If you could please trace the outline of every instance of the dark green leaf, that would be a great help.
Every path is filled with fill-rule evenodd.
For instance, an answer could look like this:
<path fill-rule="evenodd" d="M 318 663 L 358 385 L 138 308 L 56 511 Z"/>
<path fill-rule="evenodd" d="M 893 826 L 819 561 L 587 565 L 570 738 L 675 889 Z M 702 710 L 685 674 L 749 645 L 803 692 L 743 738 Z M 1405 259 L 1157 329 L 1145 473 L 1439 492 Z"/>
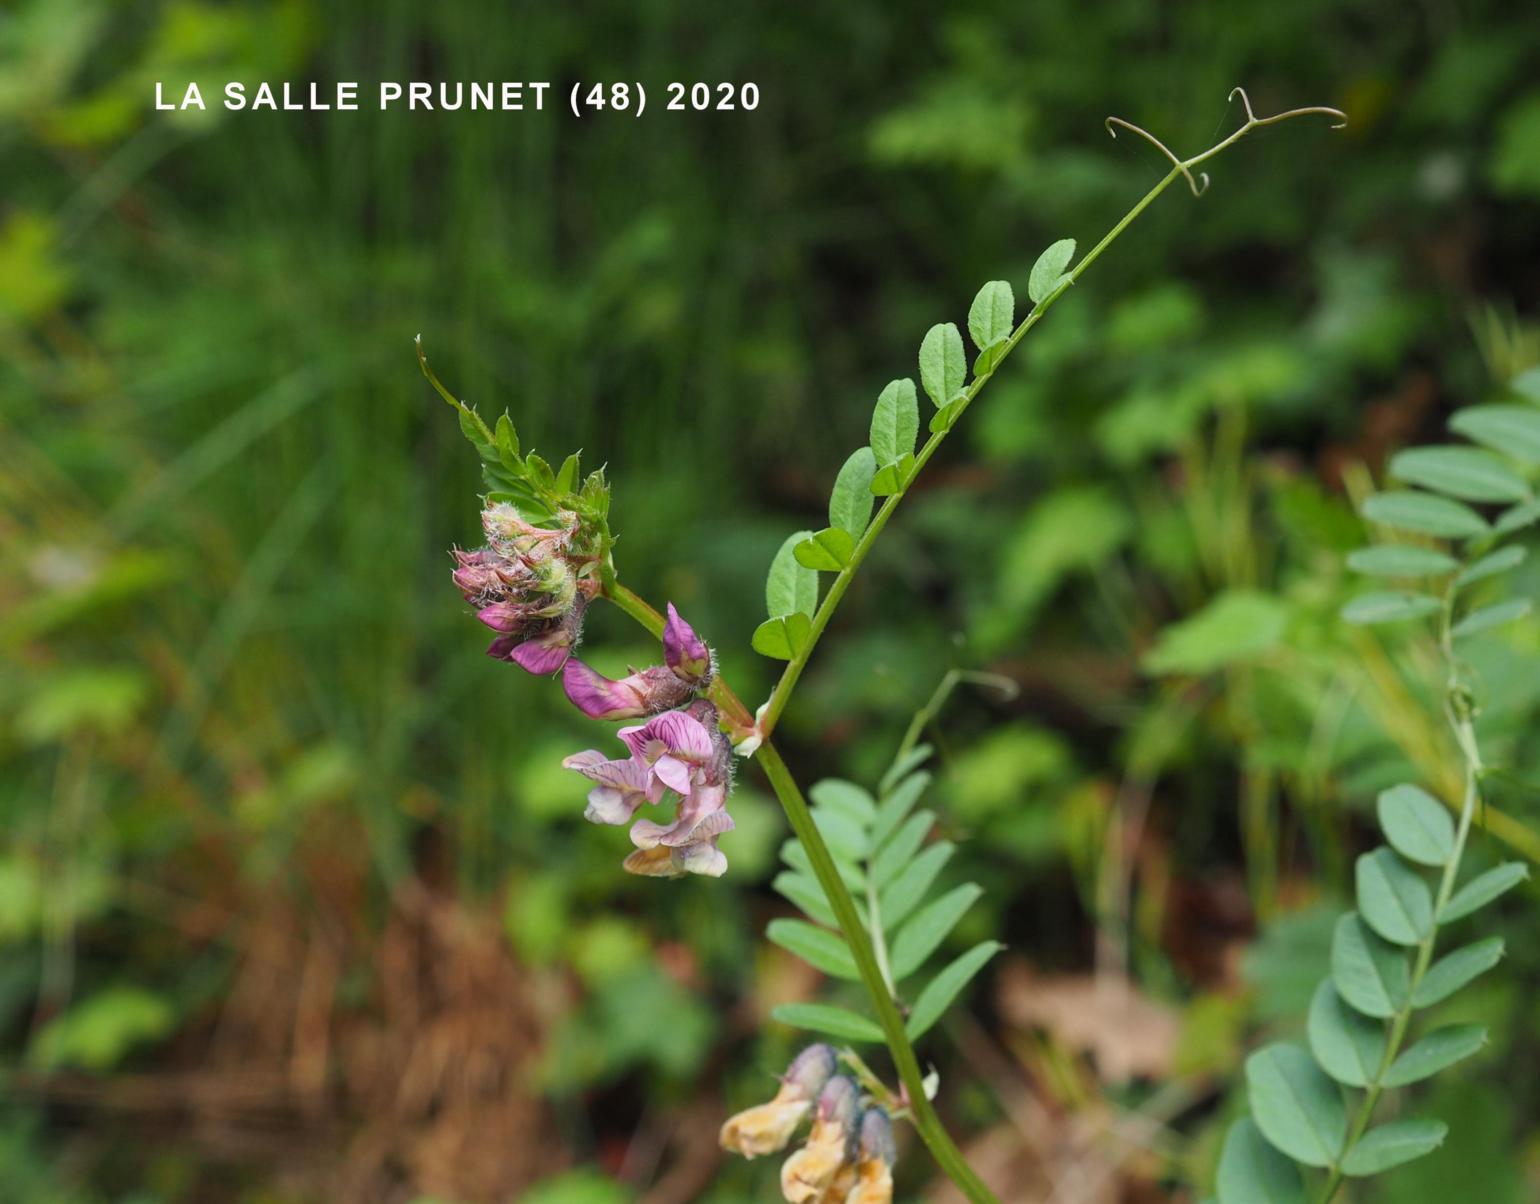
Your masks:
<path fill-rule="evenodd" d="M 1456 413 L 1449 423 L 1451 429 L 1477 442 L 1531 464 L 1540 464 L 1540 410 L 1529 406 L 1496 404 L 1468 407 Z"/>
<path fill-rule="evenodd" d="M 1353 551 L 1347 558 L 1348 567 L 1356 572 L 1374 576 L 1410 578 L 1445 574 L 1459 568 L 1459 562 L 1447 554 L 1432 549 L 1408 545 L 1378 545 Z"/>
<path fill-rule="evenodd" d="M 922 386 L 938 409 L 951 402 L 964 387 L 967 369 L 965 351 L 961 336 L 954 323 L 934 325 L 927 333 L 920 348 L 919 364 Z"/>
<path fill-rule="evenodd" d="M 1306 1204 L 1304 1186 L 1296 1164 L 1266 1141 L 1254 1121 L 1248 1117 L 1237 1121 L 1227 1133 L 1221 1154 L 1216 1178 L 1217 1204 Z"/>
<path fill-rule="evenodd" d="M 919 411 L 915 386 L 912 380 L 907 378 L 890 382 L 881 392 L 873 414 L 870 429 L 870 446 L 879 465 L 887 465 L 914 451 L 919 425 Z"/>
<path fill-rule="evenodd" d="M 1393 1015 L 1406 1000 L 1409 983 L 1407 960 L 1403 952 L 1374 934 L 1355 913 L 1349 912 L 1340 919 L 1334 932 L 1331 956 L 1331 968 L 1333 981 L 1341 998 L 1364 1015 L 1376 1018 L 1387 1018 Z"/>
<path fill-rule="evenodd" d="M 1443 957 L 1433 964 L 1414 992 L 1412 1002 L 1418 1008 L 1428 1007 L 1440 1002 L 1498 963 L 1504 954 L 1504 943 L 1501 937 L 1491 937 L 1470 944 Z"/>
<path fill-rule="evenodd" d="M 753 634 L 751 644 L 754 650 L 768 657 L 789 661 L 806 646 L 811 633 L 811 621 L 804 613 L 797 613 L 769 619 L 759 625 Z"/>
<path fill-rule="evenodd" d="M 841 1039 L 876 1043 L 884 1040 L 882 1029 L 872 1020 L 843 1008 L 820 1003 L 792 1003 L 779 1005 L 772 1010 L 772 1018 L 797 1028 L 830 1035 Z"/>
<path fill-rule="evenodd" d="M 1404 857 L 1419 864 L 1436 867 L 1443 866 L 1454 853 L 1455 827 L 1446 808 L 1428 793 L 1415 785 L 1401 784 L 1381 792 L 1377 801 L 1378 820 L 1392 846 Z"/>
<path fill-rule="evenodd" d="M 1464 586 L 1511 569 L 1523 562 L 1526 557 L 1527 549 L 1516 545 L 1497 550 L 1481 558 L 1460 572 L 1456 579 L 1456 585 Z"/>
<path fill-rule="evenodd" d="M 1360 625 L 1371 625 L 1423 617 L 1436 613 L 1441 609 L 1441 602 L 1432 596 L 1406 592 L 1375 592 L 1354 598 L 1342 608 L 1341 617 L 1347 622 Z"/>
<path fill-rule="evenodd" d="M 983 892 L 978 885 L 970 883 L 958 886 L 920 909 L 902 926 L 892 944 L 890 964 L 895 982 L 902 980 L 917 970 L 938 947 L 967 910 Z"/>
<path fill-rule="evenodd" d="M 1397 1057 L 1388 1070 L 1384 1082 L 1387 1087 L 1402 1087 L 1424 1080 L 1476 1052 L 1486 1044 L 1487 1030 L 1482 1025 L 1464 1024 L 1444 1027 L 1430 1033 Z"/>
<path fill-rule="evenodd" d="M 906 918 L 921 901 L 955 851 L 955 846 L 949 841 L 939 841 L 920 852 L 881 893 L 879 900 L 880 919 L 886 930 L 892 930 Z"/>
<path fill-rule="evenodd" d="M 866 529 L 874 505 L 870 486 L 877 467 L 871 448 L 863 447 L 852 453 L 840 470 L 831 495 L 829 513 L 831 526 L 847 532 L 852 540 L 858 540 Z"/>
<path fill-rule="evenodd" d="M 1332 1164 L 1341 1150 L 1346 1135 L 1347 1119 L 1340 1088 L 1297 1046 L 1279 1043 L 1259 1049 L 1246 1060 L 1245 1069 L 1249 1100 L 1254 1121 L 1268 1141 L 1279 1150 L 1305 1165 L 1323 1167 Z"/>
<path fill-rule="evenodd" d="M 1510 600 L 1471 612 L 1452 627 L 1451 634 L 1454 638 L 1464 638 L 1522 619 L 1531 612 L 1532 604 L 1526 597 Z"/>
<path fill-rule="evenodd" d="M 1367 1017 L 1347 1006 L 1340 997 L 1331 979 L 1327 978 L 1318 985 L 1309 1010 L 1307 1030 L 1311 1050 L 1317 1061 L 1332 1078 L 1349 1086 L 1366 1087 L 1378 1072 L 1386 1047 L 1384 1023 Z"/>
<path fill-rule="evenodd" d="M 822 530 L 797 545 L 793 553 L 798 563 L 810 569 L 836 572 L 848 565 L 856 542 L 849 533 L 839 528 L 831 527 Z"/>
<path fill-rule="evenodd" d="M 1529 877 L 1527 864 L 1508 862 L 1497 866 L 1473 879 L 1455 893 L 1439 916 L 1440 923 L 1450 923 L 1470 915 Z"/>
<path fill-rule="evenodd" d="M 1467 538 L 1487 534 L 1490 528 L 1480 514 L 1463 503 L 1452 499 L 1414 491 L 1391 491 L 1373 494 L 1363 504 L 1363 515 L 1370 520 L 1397 529 L 1446 538 Z"/>
<path fill-rule="evenodd" d="M 1062 239 L 1050 245 L 1037 260 L 1029 275 L 1028 294 L 1033 304 L 1040 304 L 1058 288 L 1074 255 L 1076 244 L 1075 239 Z"/>
<path fill-rule="evenodd" d="M 1410 946 L 1420 943 L 1433 927 L 1432 896 L 1427 885 L 1415 870 L 1388 848 L 1382 847 L 1359 857 L 1356 866 L 1356 884 L 1358 909 L 1361 916 L 1376 933 L 1394 943 Z"/>
<path fill-rule="evenodd" d="M 1006 946 L 991 940 L 980 943 L 959 957 L 939 972 L 920 992 L 906 1026 L 911 1041 L 917 1039 L 930 1029 L 943 1014 L 960 992 L 994 955 Z"/>
<path fill-rule="evenodd" d="M 853 956 L 841 937 L 832 932 L 800 920 L 782 918 L 771 921 L 766 930 L 766 935 L 770 941 L 794 954 L 815 968 L 832 976 L 853 981 L 860 978 Z"/>
<path fill-rule="evenodd" d="M 1526 483 L 1509 465 L 1488 451 L 1464 446 L 1418 447 L 1398 453 L 1390 460 L 1389 470 L 1392 475 L 1406 482 L 1444 494 L 1475 502 L 1515 502 L 1524 500 L 1530 495 Z"/>
<path fill-rule="evenodd" d="M 986 283 L 977 294 L 969 310 L 968 327 L 973 341 L 980 351 L 985 351 L 1009 339 L 1014 327 L 1014 295 L 1010 283 L 996 280 Z"/>
<path fill-rule="evenodd" d="M 1427 1154 L 1442 1144 L 1448 1130 L 1442 1121 L 1409 1119 L 1394 1121 L 1370 1130 L 1359 1140 L 1343 1159 L 1342 1170 L 1347 1175 L 1355 1177 L 1374 1175 Z"/>
<path fill-rule="evenodd" d="M 795 556 L 795 548 L 813 534 L 805 530 L 794 533 L 785 540 L 772 561 L 766 583 L 767 613 L 773 618 L 800 612 L 811 618 L 817 606 L 818 581 L 816 573 L 799 564 Z"/>

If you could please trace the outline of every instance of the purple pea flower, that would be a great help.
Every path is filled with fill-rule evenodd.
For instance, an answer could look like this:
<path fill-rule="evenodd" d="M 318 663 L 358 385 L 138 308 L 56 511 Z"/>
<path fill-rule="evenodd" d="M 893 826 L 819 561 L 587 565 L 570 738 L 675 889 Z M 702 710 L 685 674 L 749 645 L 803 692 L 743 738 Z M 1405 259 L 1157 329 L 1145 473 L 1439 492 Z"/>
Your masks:
<path fill-rule="evenodd" d="M 690 625 L 681 618 L 671 601 L 667 606 L 667 618 L 662 635 L 666 665 L 683 681 L 698 687 L 707 683 L 712 675 L 711 652 Z"/>
<path fill-rule="evenodd" d="M 662 712 L 685 703 L 692 689 L 668 668 L 656 666 L 636 671 L 619 680 L 609 679 L 574 657 L 563 668 L 563 686 L 568 698 L 589 717 L 599 719 L 635 718 Z"/>

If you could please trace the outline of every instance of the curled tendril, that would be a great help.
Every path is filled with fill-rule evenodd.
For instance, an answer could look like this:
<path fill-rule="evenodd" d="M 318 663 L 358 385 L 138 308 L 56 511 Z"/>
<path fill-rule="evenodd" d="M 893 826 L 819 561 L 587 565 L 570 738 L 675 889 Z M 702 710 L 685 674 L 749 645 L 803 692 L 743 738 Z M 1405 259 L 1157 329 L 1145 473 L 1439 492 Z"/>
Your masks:
<path fill-rule="evenodd" d="M 1231 144 L 1253 129 L 1276 124 L 1298 117 L 1317 114 L 1334 118 L 1332 129 L 1344 129 L 1348 119 L 1343 111 L 1327 106 L 1310 106 L 1293 109 L 1265 117 L 1257 118 L 1245 89 L 1237 85 L 1227 98 L 1231 103 L 1239 96 L 1247 119 L 1240 127 L 1214 146 L 1187 159 L 1180 158 L 1158 138 L 1147 130 L 1119 117 L 1109 117 L 1104 121 L 1110 135 L 1116 138 L 1119 127 L 1144 138 L 1172 163 L 1175 170 L 1181 173 L 1195 197 L 1202 195 L 1211 180 L 1206 172 L 1193 173 L 1193 168 Z"/>
<path fill-rule="evenodd" d="M 1117 128 L 1122 128 L 1139 135 L 1159 150 L 1185 178 L 1194 197 L 1201 196 L 1208 186 L 1210 181 L 1207 172 L 1201 173 L 1195 179 L 1188 165 L 1175 155 L 1161 140 L 1145 129 L 1116 116 L 1109 116 L 1104 123 L 1113 139 L 1117 137 Z"/>

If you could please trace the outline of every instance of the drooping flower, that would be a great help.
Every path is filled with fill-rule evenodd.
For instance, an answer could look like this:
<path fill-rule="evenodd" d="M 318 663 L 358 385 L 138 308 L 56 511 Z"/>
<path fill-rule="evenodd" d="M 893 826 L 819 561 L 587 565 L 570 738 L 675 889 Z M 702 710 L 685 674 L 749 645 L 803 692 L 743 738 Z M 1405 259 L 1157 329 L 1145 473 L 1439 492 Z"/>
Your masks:
<path fill-rule="evenodd" d="M 719 1138 L 722 1148 L 752 1158 L 778 1152 L 786 1146 L 795 1130 L 812 1110 L 815 1101 L 837 1068 L 837 1054 L 828 1044 L 815 1044 L 804 1049 L 791 1063 L 774 1098 L 770 1101 L 735 1114 L 722 1125 Z"/>
<path fill-rule="evenodd" d="M 547 619 L 519 626 L 495 639 L 488 647 L 487 654 L 494 659 L 511 661 L 533 675 L 550 675 L 563 668 L 580 637 L 586 600 L 579 596 L 564 616 L 554 620 Z"/>
<path fill-rule="evenodd" d="M 680 617 L 671 601 L 667 606 L 667 617 L 662 636 L 666 664 L 680 679 L 697 688 L 708 683 L 712 675 L 711 652 L 689 624 Z"/>
<path fill-rule="evenodd" d="M 691 696 L 692 688 L 667 667 L 657 666 L 633 672 L 623 679 L 609 679 L 578 659 L 569 659 L 563 670 L 563 686 L 568 699 L 590 718 L 603 719 L 635 718 L 659 713 L 681 705 Z"/>
<path fill-rule="evenodd" d="M 848 1161 L 858 1102 L 858 1090 L 854 1081 L 847 1076 L 835 1076 L 828 1081 L 819 1095 L 811 1133 L 804 1147 L 791 1155 L 782 1166 L 780 1180 L 784 1199 L 792 1204 L 811 1204 L 824 1196 Z"/>
<path fill-rule="evenodd" d="M 645 764 L 649 772 L 649 782 L 657 782 L 683 796 L 689 795 L 695 785 L 703 783 L 706 766 L 713 760 L 715 745 L 711 731 L 694 715 L 684 710 L 673 710 L 653 717 L 644 724 L 620 729 L 618 735 L 631 751 L 633 757 Z M 713 716 L 716 709 L 706 702 Z"/>
<path fill-rule="evenodd" d="M 621 825 L 630 822 L 641 803 L 658 800 L 648 798 L 645 767 L 632 758 L 609 760 L 595 750 L 587 750 L 568 757 L 562 763 L 564 768 L 576 770 L 597 784 L 589 793 L 584 815 L 589 822 L 612 825 Z"/>
<path fill-rule="evenodd" d="M 857 1160 L 854 1166 L 853 1183 L 846 1194 L 839 1198 L 838 1204 L 892 1204 L 893 1194 L 892 1166 L 897 1156 L 891 1119 L 881 1106 L 873 1106 L 863 1112 L 859 1120 Z"/>

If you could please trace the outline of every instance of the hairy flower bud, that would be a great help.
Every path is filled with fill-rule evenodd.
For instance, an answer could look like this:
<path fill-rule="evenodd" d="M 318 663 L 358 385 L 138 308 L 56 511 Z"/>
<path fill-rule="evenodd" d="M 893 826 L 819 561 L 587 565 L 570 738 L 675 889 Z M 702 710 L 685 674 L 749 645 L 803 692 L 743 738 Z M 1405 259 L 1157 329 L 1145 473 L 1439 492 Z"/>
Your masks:
<path fill-rule="evenodd" d="M 679 706 L 689 697 L 690 688 L 669 669 L 659 666 L 633 672 L 625 678 L 617 680 L 609 679 L 574 657 L 566 663 L 563 672 L 563 688 L 569 700 L 589 717 L 600 719 L 635 718 L 659 713 Z"/>
<path fill-rule="evenodd" d="M 662 635 L 666 665 L 682 680 L 697 688 L 710 680 L 712 668 L 710 651 L 691 626 L 680 617 L 671 601 L 667 606 L 667 618 Z"/>

